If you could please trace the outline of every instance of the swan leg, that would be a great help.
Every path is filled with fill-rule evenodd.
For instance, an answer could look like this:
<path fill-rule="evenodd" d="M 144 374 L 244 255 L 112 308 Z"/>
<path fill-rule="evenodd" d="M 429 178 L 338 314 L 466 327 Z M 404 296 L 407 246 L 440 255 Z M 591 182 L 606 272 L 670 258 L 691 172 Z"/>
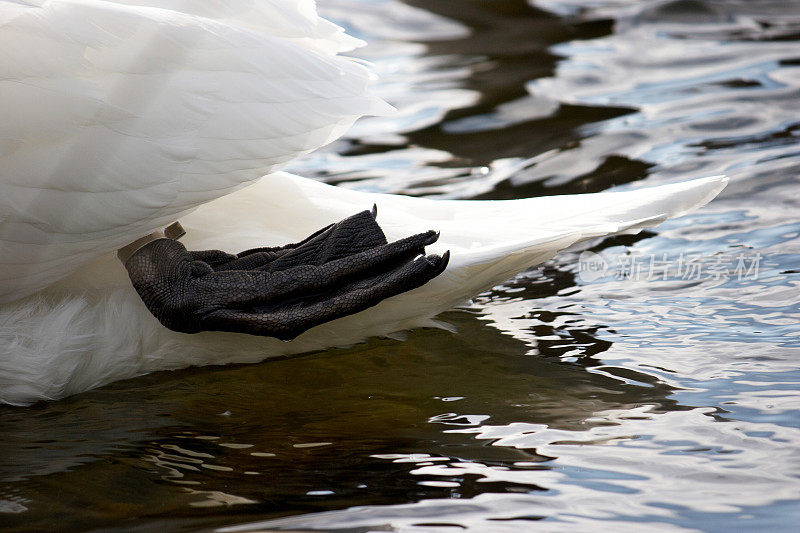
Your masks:
<path fill-rule="evenodd" d="M 300 242 L 276 248 L 256 248 L 237 254 L 229 254 L 220 250 L 189 251 L 179 242 L 169 239 L 156 239 L 138 250 L 124 263 L 133 285 L 149 310 L 165 326 L 178 332 L 227 331 L 274 337 L 290 340 L 313 326 L 366 309 L 389 297 L 421 286 L 442 272 L 447 265 L 449 254 L 425 256 L 425 247 L 438 240 L 438 233 L 430 231 L 389 243 L 375 219 L 375 212 L 364 211 L 320 230 Z"/>

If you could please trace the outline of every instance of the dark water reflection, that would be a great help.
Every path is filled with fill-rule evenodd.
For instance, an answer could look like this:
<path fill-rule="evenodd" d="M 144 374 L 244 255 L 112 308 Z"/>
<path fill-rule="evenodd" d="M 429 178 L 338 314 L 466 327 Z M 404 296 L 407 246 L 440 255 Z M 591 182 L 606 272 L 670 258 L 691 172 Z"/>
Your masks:
<path fill-rule="evenodd" d="M 459 331 L 412 331 L 405 341 L 377 339 L 353 348 L 247 366 L 156 374 L 31 409 L 0 409 L 0 525 L 13 529 L 246 530 L 557 531 L 730 530 L 791 531 L 800 520 L 800 300 L 797 289 L 800 272 L 800 4 L 763 1 L 640 1 L 600 0 L 476 1 L 321 0 L 321 11 L 372 43 L 359 54 L 375 62 L 382 81 L 378 91 L 399 108 L 397 116 L 362 120 L 346 138 L 294 165 L 293 171 L 347 187 L 443 197 L 507 198 L 592 191 L 672 181 L 695 175 L 729 174 L 733 180 L 720 198 L 699 212 L 666 223 L 653 231 L 591 243 L 588 248 L 616 267 L 657 260 L 668 270 L 683 260 L 725 268 L 728 275 L 633 276 L 613 270 L 594 280 L 580 275 L 578 249 L 517 277 L 442 317 Z M 734 269 L 738 258 L 751 266 L 758 257 L 758 276 L 737 276 Z"/>

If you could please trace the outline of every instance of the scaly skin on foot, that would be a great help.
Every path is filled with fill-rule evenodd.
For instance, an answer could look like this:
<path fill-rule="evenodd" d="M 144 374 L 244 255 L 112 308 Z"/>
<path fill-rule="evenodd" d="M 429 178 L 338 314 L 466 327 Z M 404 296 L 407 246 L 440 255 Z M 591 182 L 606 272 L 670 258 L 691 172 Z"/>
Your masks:
<path fill-rule="evenodd" d="M 449 259 L 449 251 L 442 255 L 425 255 L 424 247 L 437 241 L 438 233 L 430 231 L 389 243 L 376 221 L 374 210 L 359 213 L 318 231 L 299 243 L 273 248 L 256 248 L 235 255 L 218 250 L 188 251 L 180 242 L 166 238 L 152 241 L 135 252 L 125 264 L 134 287 L 151 313 L 167 328 L 180 332 L 221 331 L 238 332 L 290 340 L 314 326 L 367 309 L 387 298 L 419 287 L 444 271 Z"/>

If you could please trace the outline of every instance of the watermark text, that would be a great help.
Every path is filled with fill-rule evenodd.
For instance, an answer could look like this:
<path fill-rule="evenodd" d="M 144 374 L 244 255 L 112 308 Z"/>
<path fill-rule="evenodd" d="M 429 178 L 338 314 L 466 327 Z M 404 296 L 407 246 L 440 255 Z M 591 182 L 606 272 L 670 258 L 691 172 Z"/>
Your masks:
<path fill-rule="evenodd" d="M 633 252 L 612 257 L 584 250 L 579 257 L 579 277 L 582 281 L 589 282 L 600 278 L 612 276 L 617 280 L 649 281 L 654 280 L 708 280 L 725 281 L 733 279 L 740 280 L 758 280 L 762 257 L 761 253 L 749 254 L 722 254 L 711 256 L 700 254 L 681 253 L 676 255 Z"/>

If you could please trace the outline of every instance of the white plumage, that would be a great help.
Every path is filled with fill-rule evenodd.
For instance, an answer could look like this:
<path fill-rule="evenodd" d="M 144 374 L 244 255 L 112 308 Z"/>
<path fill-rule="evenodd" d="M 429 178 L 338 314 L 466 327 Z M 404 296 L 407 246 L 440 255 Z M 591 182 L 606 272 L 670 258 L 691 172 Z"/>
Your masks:
<path fill-rule="evenodd" d="M 0 304 L 43 288 L 86 262 L 171 222 L 194 207 L 233 190 L 338 137 L 362 114 L 381 112 L 390 106 L 367 94 L 368 70 L 357 62 L 331 54 L 354 43 L 314 14 L 311 2 L 183 2 L 176 0 L 148 4 L 192 6 L 199 14 L 117 2 L 66 0 L 12 2 L 0 0 L 0 184 L 2 191 L 0 209 Z M 273 21 L 293 23 L 281 32 Z"/>
<path fill-rule="evenodd" d="M 359 43 L 316 15 L 311 1 L 285 1 L 77 0 L 23 1 L 0 0 L 0 267 L 0 400 L 16 404 L 61 397 L 146 372 L 196 365 L 253 362 L 280 355 L 355 343 L 369 336 L 432 324 L 431 317 L 578 241 L 620 231 L 635 231 L 708 202 L 725 186 L 722 176 L 642 190 L 497 202 L 439 201 L 363 193 L 332 187 L 276 171 L 283 163 L 337 138 L 359 115 L 384 111 L 388 106 L 367 93 L 368 72 L 360 63 L 334 55 Z M 179 218 L 188 232 L 183 241 L 189 249 L 237 250 L 295 241 L 324 225 L 377 205 L 380 222 L 390 240 L 435 227 L 442 235 L 432 251 L 452 250 L 448 271 L 421 288 L 386 300 L 373 309 L 315 327 L 291 342 L 227 333 L 180 334 L 163 328 L 146 310 L 113 253 L 117 248 Z"/>

